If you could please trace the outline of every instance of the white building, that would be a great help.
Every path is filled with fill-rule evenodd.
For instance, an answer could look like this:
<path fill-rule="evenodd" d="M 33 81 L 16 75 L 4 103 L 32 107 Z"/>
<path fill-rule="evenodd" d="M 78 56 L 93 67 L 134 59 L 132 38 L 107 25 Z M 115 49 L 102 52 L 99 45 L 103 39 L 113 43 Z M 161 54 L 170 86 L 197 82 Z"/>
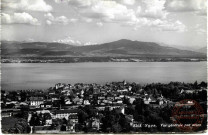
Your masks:
<path fill-rule="evenodd" d="M 42 97 L 30 97 L 30 101 L 29 101 L 31 106 L 36 106 L 34 107 L 39 108 L 41 103 L 42 105 L 44 102 L 44 98 Z"/>

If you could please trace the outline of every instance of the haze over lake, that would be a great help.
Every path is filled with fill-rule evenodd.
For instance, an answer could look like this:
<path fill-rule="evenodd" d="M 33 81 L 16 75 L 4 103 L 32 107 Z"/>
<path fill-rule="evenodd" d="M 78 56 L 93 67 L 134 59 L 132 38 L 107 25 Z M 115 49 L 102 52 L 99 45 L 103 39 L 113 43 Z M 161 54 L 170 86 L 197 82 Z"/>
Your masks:
<path fill-rule="evenodd" d="M 197 80 L 198 82 L 202 81 L 206 81 L 207 74 L 206 69 L 206 62 L 113 62 L 93 63 L 89 62 L 87 63 L 25 63 L 8 63 L 10 64 L 3 63 L 1 68 L 2 72 L 2 86 L 2 90 L 9 90 L 32 89 L 46 89 L 53 86 L 57 83 L 61 82 L 62 83 L 72 84 L 77 83 L 104 83 L 114 81 L 120 81 L 125 80 L 130 82 L 134 82 L 143 84 L 156 82 L 167 83 L 171 81 L 189 82 L 193 82 Z"/>

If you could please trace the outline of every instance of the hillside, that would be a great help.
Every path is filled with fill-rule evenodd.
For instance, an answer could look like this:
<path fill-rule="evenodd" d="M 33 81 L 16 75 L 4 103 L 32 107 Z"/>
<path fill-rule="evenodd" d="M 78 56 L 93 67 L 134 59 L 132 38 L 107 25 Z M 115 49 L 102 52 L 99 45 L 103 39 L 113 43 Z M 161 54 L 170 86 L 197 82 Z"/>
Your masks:
<path fill-rule="evenodd" d="M 74 47 L 71 48 L 73 51 L 81 53 L 86 55 L 97 56 L 137 56 L 148 55 L 152 55 L 165 56 L 163 55 L 172 56 L 182 56 L 180 57 L 189 56 L 202 56 L 204 55 L 196 52 L 184 50 L 182 50 L 170 47 L 166 47 L 158 45 L 157 43 L 149 42 L 132 41 L 130 40 L 123 39 L 121 40 L 120 40 L 112 42 L 99 45 L 84 46 Z"/>
<path fill-rule="evenodd" d="M 51 56 L 68 57 L 120 57 L 151 56 L 157 57 L 161 56 L 182 57 L 205 57 L 205 54 L 186 50 L 182 50 L 170 47 L 161 46 L 156 43 L 151 42 L 147 42 L 133 41 L 125 39 L 97 45 L 81 46 L 74 46 L 66 44 L 58 43 L 36 42 L 28 42 L 30 43 L 20 42 L 2 41 L 1 50 L 2 48 L 2 56 L 6 56 L 33 57 L 49 57 Z"/>
<path fill-rule="evenodd" d="M 207 54 L 207 47 L 206 46 L 202 48 L 196 50 L 196 52 Z"/>

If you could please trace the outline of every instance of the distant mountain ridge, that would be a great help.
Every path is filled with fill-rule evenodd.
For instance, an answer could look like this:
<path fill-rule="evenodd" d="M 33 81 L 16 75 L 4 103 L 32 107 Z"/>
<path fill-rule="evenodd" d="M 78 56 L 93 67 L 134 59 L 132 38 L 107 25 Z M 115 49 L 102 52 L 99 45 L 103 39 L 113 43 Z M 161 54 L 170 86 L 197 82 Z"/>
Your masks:
<path fill-rule="evenodd" d="M 52 56 L 71 57 L 119 57 L 117 56 L 122 57 L 143 56 L 161 56 L 182 57 L 203 57 L 206 55 L 205 54 L 193 51 L 183 50 L 178 49 L 171 47 L 162 46 L 158 44 L 153 42 L 149 42 L 133 41 L 125 39 L 123 39 L 116 41 L 102 44 L 83 46 L 75 46 L 66 44 L 51 42 L 53 43 L 43 42 L 27 42 L 29 43 L 23 42 L 2 41 L 1 47 L 3 56 L 18 56 L 23 57 L 27 56 L 34 57 L 48 57 Z"/>
<path fill-rule="evenodd" d="M 198 52 L 202 53 L 207 54 L 207 47 L 205 47 L 207 46 L 203 47 L 199 49 L 196 50 L 196 52 Z"/>

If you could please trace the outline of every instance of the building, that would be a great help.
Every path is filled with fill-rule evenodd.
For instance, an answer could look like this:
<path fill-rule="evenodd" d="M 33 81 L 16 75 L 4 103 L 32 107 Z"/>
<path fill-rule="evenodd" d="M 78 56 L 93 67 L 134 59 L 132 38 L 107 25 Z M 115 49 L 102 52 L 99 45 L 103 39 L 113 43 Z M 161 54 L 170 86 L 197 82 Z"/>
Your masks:
<path fill-rule="evenodd" d="M 57 119 L 63 119 L 64 117 L 67 121 L 69 118 L 69 116 L 76 115 L 78 115 L 79 110 L 77 109 L 70 109 L 66 110 L 55 110 L 53 113 L 53 117 L 52 115 L 53 119 L 59 118 Z"/>
<path fill-rule="evenodd" d="M 45 102 L 42 104 L 40 104 L 40 108 L 52 108 L 52 103 L 50 102 Z"/>
<path fill-rule="evenodd" d="M 39 108 L 41 104 L 45 103 L 44 102 L 44 98 L 42 97 L 31 97 L 29 98 L 30 102 L 29 100 L 30 106 L 36 106 L 34 107 Z"/>
<path fill-rule="evenodd" d="M 56 90 L 57 89 L 64 88 L 66 85 L 67 84 L 59 83 L 55 85 Z"/>
<path fill-rule="evenodd" d="M 93 117 L 89 119 L 86 123 L 87 128 L 93 131 L 96 131 L 100 129 L 100 124 L 101 124 L 99 119 L 94 117 Z"/>
<path fill-rule="evenodd" d="M 83 104 L 86 105 L 90 105 L 90 104 L 89 100 L 84 100 Z"/>
<path fill-rule="evenodd" d="M 66 100 L 65 98 L 65 104 L 67 105 L 71 105 L 72 104 L 71 100 L 67 98 Z"/>

